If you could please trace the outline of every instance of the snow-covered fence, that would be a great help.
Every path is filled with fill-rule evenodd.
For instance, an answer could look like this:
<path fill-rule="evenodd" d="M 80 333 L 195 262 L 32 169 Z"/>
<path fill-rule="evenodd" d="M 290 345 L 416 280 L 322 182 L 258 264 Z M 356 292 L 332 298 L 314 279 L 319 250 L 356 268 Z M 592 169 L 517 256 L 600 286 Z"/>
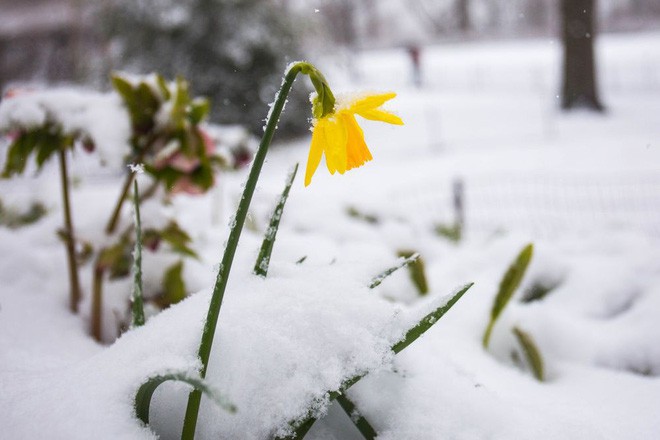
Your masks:
<path fill-rule="evenodd" d="M 577 233 L 595 230 L 624 230 L 639 231 L 660 237 L 660 176 L 652 174 L 644 175 L 597 175 L 591 176 L 551 174 L 553 175 L 483 176 L 466 179 L 464 183 L 465 201 L 465 224 L 468 231 L 483 232 L 501 230 L 516 230 L 528 232 L 538 236 L 549 237 L 564 233 Z M 452 180 L 442 180 L 398 189 L 392 194 L 393 206 L 398 217 L 404 216 L 417 222 L 428 223 L 450 223 L 454 221 L 452 186 Z"/>

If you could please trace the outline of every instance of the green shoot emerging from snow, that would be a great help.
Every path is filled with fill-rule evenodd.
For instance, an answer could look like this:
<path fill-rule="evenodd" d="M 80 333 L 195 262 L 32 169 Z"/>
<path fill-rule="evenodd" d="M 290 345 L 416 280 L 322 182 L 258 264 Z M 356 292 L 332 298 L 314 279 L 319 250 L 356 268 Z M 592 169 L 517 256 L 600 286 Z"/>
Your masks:
<path fill-rule="evenodd" d="M 499 286 L 499 290 L 495 299 L 491 310 L 490 319 L 483 337 L 483 347 L 488 349 L 491 333 L 495 323 L 507 305 L 520 284 L 526 271 L 533 254 L 533 244 L 527 244 L 521 251 L 509 267 L 501 281 Z"/>

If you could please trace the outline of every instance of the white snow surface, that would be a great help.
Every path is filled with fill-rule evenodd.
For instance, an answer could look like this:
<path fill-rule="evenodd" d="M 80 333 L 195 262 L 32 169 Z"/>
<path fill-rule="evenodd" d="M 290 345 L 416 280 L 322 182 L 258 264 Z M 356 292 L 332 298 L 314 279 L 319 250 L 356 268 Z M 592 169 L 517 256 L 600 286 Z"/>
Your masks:
<path fill-rule="evenodd" d="M 196 437 L 203 439 L 267 439 L 304 414 L 309 405 L 325 416 L 314 425 L 307 439 L 361 439 L 345 414 L 323 397 L 353 373 L 371 372 L 347 393 L 383 439 L 660 439 L 660 320 L 660 123 L 660 34 L 600 36 L 598 46 L 606 115 L 562 114 L 555 109 L 559 48 L 549 41 L 474 43 L 429 48 L 423 52 L 425 86 L 419 90 L 410 86 L 403 51 L 362 53 L 355 59 L 359 77 L 351 79 L 331 60 L 320 66 L 334 88 L 397 91 L 399 96 L 387 104 L 407 123 L 403 128 L 365 122 L 362 126 L 375 160 L 340 177 L 320 168 L 307 189 L 298 175 L 284 212 L 266 280 L 250 275 L 269 218 L 292 164 L 307 157 L 308 140 L 275 147 L 270 153 L 249 214 L 253 229 L 244 231 L 224 299 L 207 379 L 239 408 L 231 415 L 204 399 Z M 47 201 L 50 213 L 38 223 L 12 231 L 0 226 L 0 424 L 3 438 L 104 439 L 179 438 L 189 387 L 171 382 L 161 386 L 154 395 L 149 428 L 133 417 L 132 400 L 136 389 L 147 377 L 169 371 L 194 372 L 198 366 L 195 355 L 217 266 L 245 174 L 219 176 L 220 187 L 206 196 L 176 196 L 169 207 L 145 206 L 141 218 L 171 216 L 190 232 L 201 261 L 186 267 L 186 280 L 193 295 L 104 347 L 87 337 L 89 298 L 83 300 L 80 317 L 68 313 L 65 253 L 54 232 L 62 223 L 56 174 L 48 166 L 39 177 L 0 182 L 4 205 L 25 206 L 32 197 Z M 89 177 L 90 167 L 71 197 L 81 234 L 101 233 L 93 226 L 113 204 L 118 190 L 117 176 Z M 496 324 L 488 351 L 480 342 L 502 274 L 521 248 L 533 241 L 534 255 L 522 285 Z M 411 321 L 444 301 L 447 294 L 470 280 L 476 284 L 432 329 L 396 357 L 388 350 Z M 424 260 L 430 293 L 420 298 L 404 268 L 370 291 L 369 280 L 397 262 L 398 250 L 418 251 Z M 465 184 L 465 237 L 456 245 L 433 233 L 433 224 L 453 220 L 451 185 L 459 176 Z M 516 325 L 533 337 L 545 361 L 547 380 L 541 383 L 512 360 L 512 352 L 524 359 L 511 329 Z M 106 317 L 125 309 L 130 287 L 120 283 L 108 289 Z M 544 299 L 528 303 L 520 301 L 525 291 L 537 280 L 558 284 Z M 378 218 L 375 225 L 346 215 L 348 206 Z M 162 264 L 145 250 L 144 266 Z M 83 289 L 89 293 L 89 274 L 83 273 Z M 128 206 L 122 221 L 131 221 Z"/>

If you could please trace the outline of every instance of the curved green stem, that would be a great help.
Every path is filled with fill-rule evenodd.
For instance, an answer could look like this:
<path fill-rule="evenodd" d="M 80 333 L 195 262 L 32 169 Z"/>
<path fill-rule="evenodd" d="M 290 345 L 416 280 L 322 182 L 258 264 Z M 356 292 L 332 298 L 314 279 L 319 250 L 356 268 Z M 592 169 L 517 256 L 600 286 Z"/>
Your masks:
<path fill-rule="evenodd" d="M 268 118 L 264 134 L 254 158 L 236 214 L 235 218 L 232 224 L 224 253 L 217 276 L 199 348 L 198 355 L 202 365 L 200 373 L 201 378 L 205 377 L 216 328 L 226 286 L 238 243 L 248 211 L 265 158 L 287 98 L 296 76 L 300 73 L 309 74 L 310 70 L 317 71 L 309 63 L 298 62 L 290 65 L 287 71 Z M 197 389 L 190 393 L 184 421 L 181 440 L 194 440 L 195 431 L 202 395 Z"/>

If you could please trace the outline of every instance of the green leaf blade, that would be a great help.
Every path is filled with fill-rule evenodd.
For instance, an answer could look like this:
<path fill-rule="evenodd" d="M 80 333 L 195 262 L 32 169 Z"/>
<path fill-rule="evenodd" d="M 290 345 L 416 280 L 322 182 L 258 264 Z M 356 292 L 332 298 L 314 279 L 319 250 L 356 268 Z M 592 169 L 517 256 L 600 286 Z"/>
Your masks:
<path fill-rule="evenodd" d="M 366 440 L 374 440 L 377 436 L 377 432 L 364 416 L 358 411 L 356 406 L 345 394 L 341 394 L 337 397 L 337 401 L 340 405 L 351 421 Z"/>
<path fill-rule="evenodd" d="M 491 311 L 490 320 L 484 335 L 482 343 L 484 348 L 488 347 L 491 333 L 495 323 L 519 286 L 524 276 L 533 255 L 533 244 L 530 243 L 523 248 L 507 270 L 500 283 L 498 292 L 495 298 Z"/>
<path fill-rule="evenodd" d="M 299 165 L 296 163 L 286 182 L 285 187 L 277 204 L 271 216 L 269 224 L 252 273 L 262 277 L 266 277 L 268 270 L 269 264 L 282 215 L 289 196 L 290 190 L 295 179 Z"/>
<path fill-rule="evenodd" d="M 398 353 L 407 347 L 420 337 L 428 330 L 451 309 L 466 292 L 472 287 L 474 283 L 468 283 L 453 294 L 444 305 L 438 307 L 418 321 L 416 325 L 409 329 L 403 338 L 392 347 L 393 353 Z"/>
<path fill-rule="evenodd" d="M 149 414 L 152 397 L 157 388 L 163 383 L 169 381 L 176 381 L 185 383 L 200 391 L 206 395 L 221 408 L 230 413 L 236 413 L 237 407 L 212 387 L 204 380 L 198 377 L 191 376 L 182 372 L 176 372 L 174 373 L 168 373 L 151 377 L 138 388 L 134 400 L 135 416 L 145 424 L 149 424 Z"/>
<path fill-rule="evenodd" d="M 531 336 L 516 326 L 512 330 L 525 355 L 527 362 L 534 376 L 538 381 L 543 382 L 545 378 L 544 363 L 542 356 L 536 344 Z"/>
<path fill-rule="evenodd" d="M 429 289 L 425 271 L 425 265 L 423 259 L 419 256 L 408 265 L 407 265 L 410 277 L 420 296 L 424 296 L 429 293 Z M 413 255 L 417 254 L 415 251 L 403 250 L 398 252 L 400 257 L 410 257 Z"/>
<path fill-rule="evenodd" d="M 391 275 L 400 269 L 407 266 L 415 261 L 420 257 L 418 253 L 413 253 L 412 255 L 402 256 L 398 263 L 382 272 L 371 280 L 368 287 L 371 289 L 373 289 L 378 286 L 386 279 Z"/>

